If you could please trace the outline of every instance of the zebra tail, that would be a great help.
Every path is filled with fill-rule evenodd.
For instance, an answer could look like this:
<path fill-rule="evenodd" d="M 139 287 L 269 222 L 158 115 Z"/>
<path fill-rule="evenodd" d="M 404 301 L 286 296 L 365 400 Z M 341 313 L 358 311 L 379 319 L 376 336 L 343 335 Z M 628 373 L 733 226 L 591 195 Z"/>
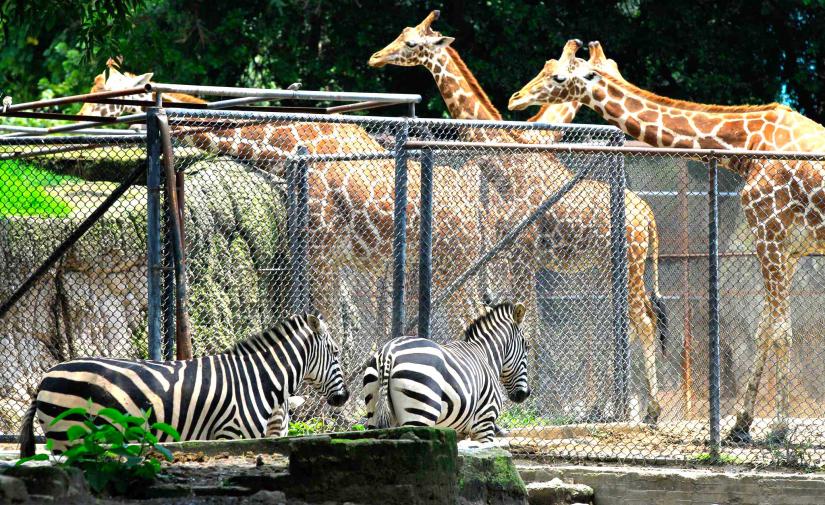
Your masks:
<path fill-rule="evenodd" d="M 389 393 L 389 383 L 392 364 L 392 358 L 386 355 L 378 370 L 379 389 L 377 393 L 376 406 L 374 416 L 374 426 L 377 428 L 388 428 L 392 426 L 394 419 L 393 410 Z"/>
<path fill-rule="evenodd" d="M 37 401 L 35 398 L 32 402 L 29 408 L 24 415 L 20 436 L 20 457 L 23 458 L 33 456 L 35 453 L 35 440 L 33 430 L 33 424 L 37 409 Z"/>

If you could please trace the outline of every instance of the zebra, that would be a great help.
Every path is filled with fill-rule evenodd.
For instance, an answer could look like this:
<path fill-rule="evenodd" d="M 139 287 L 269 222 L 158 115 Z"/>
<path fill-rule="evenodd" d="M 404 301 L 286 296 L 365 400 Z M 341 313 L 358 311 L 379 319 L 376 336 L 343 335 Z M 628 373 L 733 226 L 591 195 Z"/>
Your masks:
<path fill-rule="evenodd" d="M 293 412 L 305 403 L 306 399 L 302 396 L 291 396 L 286 399 L 285 403 L 277 407 L 273 412 L 267 423 L 266 433 L 266 437 L 283 437 L 287 436 L 289 429 L 289 421 Z"/>
<path fill-rule="evenodd" d="M 527 380 L 527 345 L 520 327 L 526 311 L 524 304 L 503 303 L 490 308 L 465 330 L 464 339 L 440 345 L 430 340 L 414 337 L 399 337 L 388 342 L 368 360 L 364 374 L 364 396 L 368 429 L 392 426 L 437 426 L 454 428 L 459 435 L 480 443 L 491 443 L 497 430 L 496 423 L 502 403 L 499 379 L 503 384 L 511 401 L 522 402 L 530 395 L 530 389 Z"/>
<path fill-rule="evenodd" d="M 86 406 L 90 398 L 92 414 L 105 407 L 112 407 L 132 415 L 139 415 L 151 408 L 150 423 L 161 422 L 169 424 L 179 432 L 182 440 L 256 438 L 263 436 L 274 410 L 279 409 L 288 413 L 290 396 L 305 379 L 320 392 L 331 406 L 342 406 L 350 396 L 338 361 L 339 346 L 330 336 L 328 325 L 318 315 L 302 314 L 286 319 L 271 329 L 241 341 L 225 353 L 188 360 L 167 362 L 105 358 L 78 359 L 59 364 L 48 371 L 40 383 L 35 398 L 24 417 L 21 435 L 21 458 L 34 454 L 33 422 L 36 415 L 47 438 L 52 439 L 55 453 L 69 448 L 66 431 L 83 419 L 72 415 L 50 427 L 51 420 L 66 409 Z M 171 438 L 163 433 L 155 433 L 161 442 Z"/>

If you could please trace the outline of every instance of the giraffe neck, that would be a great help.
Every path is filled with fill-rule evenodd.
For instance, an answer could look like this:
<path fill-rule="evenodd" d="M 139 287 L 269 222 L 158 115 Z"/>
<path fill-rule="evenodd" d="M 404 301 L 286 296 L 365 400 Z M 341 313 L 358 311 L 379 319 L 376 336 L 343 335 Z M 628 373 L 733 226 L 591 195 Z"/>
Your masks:
<path fill-rule="evenodd" d="M 452 117 L 458 119 L 501 120 L 502 116 L 489 99 L 472 74 L 454 49 L 449 47 L 439 50 L 424 62 L 424 66 L 432 73 L 439 89 Z"/>
<path fill-rule="evenodd" d="M 706 105 L 662 97 L 641 89 L 627 82 L 599 72 L 602 79 L 591 85 L 589 92 L 585 94 L 584 103 L 602 116 L 610 123 L 619 127 L 628 134 L 653 146 L 666 147 L 718 149 L 756 149 L 761 150 L 786 149 L 792 133 L 783 123 L 787 116 L 795 113 L 788 108 L 776 103 L 760 106 L 726 106 Z"/>
<path fill-rule="evenodd" d="M 566 124 L 572 122 L 581 106 L 580 102 L 574 101 L 560 104 L 544 104 L 535 115 L 528 119 L 528 122 L 538 122 L 552 124 Z"/>

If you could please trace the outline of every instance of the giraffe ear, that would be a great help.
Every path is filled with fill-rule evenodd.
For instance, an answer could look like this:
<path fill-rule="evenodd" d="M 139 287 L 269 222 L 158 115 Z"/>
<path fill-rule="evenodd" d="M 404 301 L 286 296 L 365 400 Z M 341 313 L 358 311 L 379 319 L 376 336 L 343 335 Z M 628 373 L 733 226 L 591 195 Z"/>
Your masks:
<path fill-rule="evenodd" d="M 437 36 L 433 42 L 433 45 L 436 47 L 444 48 L 449 46 L 455 39 L 453 37 L 443 36 Z"/>
<path fill-rule="evenodd" d="M 138 76 L 130 77 L 132 81 L 132 85 L 136 87 L 149 83 L 154 73 L 146 73 Z"/>
<path fill-rule="evenodd" d="M 517 303 L 514 308 L 513 316 L 515 324 L 522 324 L 526 311 L 525 305 L 521 303 Z"/>

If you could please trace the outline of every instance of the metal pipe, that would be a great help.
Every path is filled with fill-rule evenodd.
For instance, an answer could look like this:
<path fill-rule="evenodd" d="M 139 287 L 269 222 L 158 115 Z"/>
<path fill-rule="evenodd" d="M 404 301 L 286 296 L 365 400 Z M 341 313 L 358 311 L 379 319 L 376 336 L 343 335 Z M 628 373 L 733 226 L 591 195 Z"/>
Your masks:
<path fill-rule="evenodd" d="M 401 336 L 406 315 L 404 301 L 406 254 L 407 200 L 408 166 L 407 162 L 408 154 L 404 147 L 408 140 L 409 128 L 409 123 L 405 121 L 400 124 L 396 134 L 394 150 L 395 156 L 395 180 L 393 222 L 394 226 L 393 245 L 393 289 L 391 335 L 395 338 Z"/>
<path fill-rule="evenodd" d="M 619 154 L 610 156 L 610 228 L 611 262 L 612 324 L 612 334 L 614 341 L 614 398 L 616 410 L 619 419 L 625 419 L 628 412 L 628 399 L 630 368 L 628 331 L 629 327 L 628 300 L 628 278 L 625 193 L 626 183 L 624 156 Z M 619 135 L 611 141 L 612 145 L 622 145 L 624 135 Z"/>
<path fill-rule="evenodd" d="M 131 186 L 143 172 L 143 167 L 139 166 L 129 174 L 125 180 L 73 231 L 23 283 L 0 307 L 0 320 L 20 298 L 28 292 L 34 284 L 40 278 L 80 239 Z"/>
<path fill-rule="evenodd" d="M 113 129 L 97 129 L 92 128 L 88 129 L 77 130 L 76 133 L 91 135 L 134 135 L 134 131 Z M 47 133 L 48 128 L 42 127 L 33 127 L 10 125 L 4 125 L 0 124 L 0 131 L 20 132 L 31 133 Z"/>
<path fill-rule="evenodd" d="M 709 367 L 709 406 L 710 438 L 710 453 L 713 460 L 718 460 L 721 442 L 720 385 L 720 351 L 719 328 L 719 269 L 718 246 L 718 166 L 716 158 L 711 158 L 708 163 L 708 183 L 709 191 L 708 206 L 708 266 L 709 276 L 708 301 Z"/>
<path fill-rule="evenodd" d="M 0 117 L 12 117 L 38 119 L 47 119 L 73 121 L 81 121 L 85 120 L 94 123 L 114 123 L 116 118 L 100 116 L 101 117 L 51 112 L 35 112 L 21 111 L 19 112 L 14 112 L 0 113 Z"/>
<path fill-rule="evenodd" d="M 421 95 L 405 94 L 394 94 L 370 93 L 309 91 L 231 87 L 186 85 L 162 83 L 147 83 L 144 88 L 146 92 L 183 93 L 211 96 L 244 97 L 263 97 L 269 99 L 281 99 L 329 101 L 380 101 L 386 103 L 418 103 L 421 99 Z"/>
<path fill-rule="evenodd" d="M 309 300 L 311 292 L 307 289 L 306 258 L 306 228 L 308 221 L 308 163 L 306 158 L 307 148 L 301 145 L 297 151 L 299 156 L 290 160 L 287 169 L 287 219 L 291 277 L 292 284 L 291 297 L 292 311 L 298 313 L 309 311 L 311 304 L 313 311 L 317 309 L 318 300 Z"/>
<path fill-rule="evenodd" d="M 420 178 L 420 205 L 419 292 L 418 337 L 430 339 L 432 263 L 432 239 L 433 217 L 432 213 L 433 193 L 433 176 L 434 154 L 431 150 L 425 150 L 421 159 Z"/>
<path fill-rule="evenodd" d="M 472 264 L 469 268 L 449 284 L 439 295 L 434 302 L 432 306 L 439 306 L 452 296 L 458 288 L 464 284 L 470 277 L 474 275 L 495 256 L 512 243 L 523 230 L 537 221 L 539 217 L 562 198 L 579 182 L 589 174 L 592 165 L 587 165 L 574 174 L 559 190 L 543 202 L 528 216 L 523 219 L 517 224 L 489 250 Z"/>
<path fill-rule="evenodd" d="M 141 87 L 135 87 L 122 90 L 108 91 L 89 93 L 39 101 L 26 102 L 10 106 L 6 109 L 6 113 L 0 113 L 0 117 L 4 116 L 11 112 L 19 111 L 38 108 L 43 108 L 58 105 L 63 105 L 87 101 L 90 98 L 106 98 L 131 95 L 136 94 L 143 94 L 145 90 Z"/>
<path fill-rule="evenodd" d="M 160 156 L 161 152 L 160 137 L 156 108 L 150 108 L 147 113 L 147 130 L 146 134 L 147 144 L 147 247 L 148 277 L 147 284 L 148 307 L 147 311 L 148 321 L 148 341 L 149 358 L 153 360 L 161 360 L 161 273 L 160 196 Z"/>
<path fill-rule="evenodd" d="M 73 124 L 50 127 L 40 135 L 45 135 L 53 133 L 66 132 L 85 129 L 86 127 L 95 125 L 97 123 L 91 122 L 81 122 Z M 109 123 L 133 123 L 143 121 L 147 119 L 147 113 L 138 113 L 115 118 Z M 21 132 L 8 135 L 3 137 L 15 137 L 30 136 L 29 132 Z"/>
<path fill-rule="evenodd" d="M 191 326 L 188 311 L 187 270 L 183 255 L 182 225 L 179 218 L 176 183 L 176 179 L 170 131 L 165 112 L 161 109 L 157 115 L 163 151 L 163 164 L 165 171 L 165 185 L 172 232 L 172 248 L 175 270 L 176 318 L 176 356 L 178 360 L 192 359 L 193 355 L 191 337 Z"/>
<path fill-rule="evenodd" d="M 382 101 L 370 100 L 343 105 L 327 107 L 325 112 L 332 114 L 367 110 L 386 107 L 394 104 Z"/>
<path fill-rule="evenodd" d="M 593 145 L 561 143 L 557 144 L 534 144 L 485 142 L 485 143 L 457 141 L 426 141 L 408 141 L 407 148 L 420 149 L 427 147 L 440 150 L 457 150 L 476 149 L 538 151 L 547 151 L 591 153 L 608 153 L 668 155 L 684 155 L 707 158 L 728 158 L 735 157 L 768 159 L 777 160 L 825 160 L 825 153 L 818 153 L 787 151 L 766 151 L 733 149 L 727 150 L 692 149 L 670 148 L 651 148 L 615 146 L 597 146 Z M 488 125 L 494 122 L 486 121 Z"/>

